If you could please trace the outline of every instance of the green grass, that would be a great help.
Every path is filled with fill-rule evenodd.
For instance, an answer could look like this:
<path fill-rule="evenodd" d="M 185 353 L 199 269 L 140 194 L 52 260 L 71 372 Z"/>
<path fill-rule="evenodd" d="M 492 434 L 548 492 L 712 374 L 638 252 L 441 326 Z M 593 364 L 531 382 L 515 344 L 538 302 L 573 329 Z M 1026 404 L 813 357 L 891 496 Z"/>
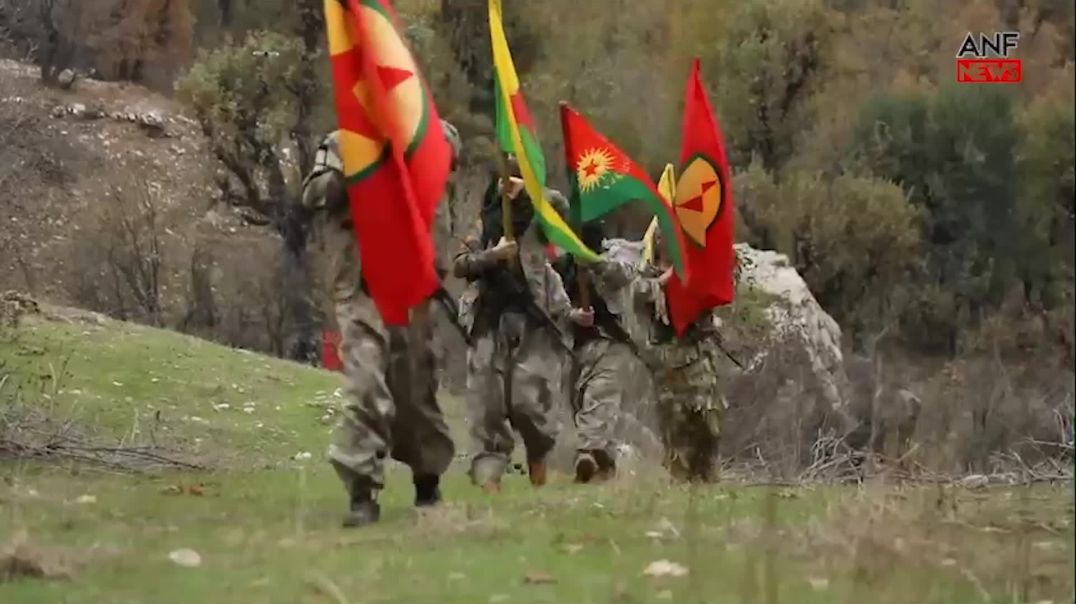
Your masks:
<path fill-rule="evenodd" d="M 188 455 L 217 465 L 233 463 L 272 463 L 296 454 L 304 445 L 321 447 L 330 425 L 321 418 L 333 408 L 344 382 L 339 375 L 225 347 L 171 332 L 115 322 L 100 325 L 31 319 L 14 340 L 0 341 L 0 359 L 6 359 L 12 376 L 1 395 L 18 395 L 47 409 L 50 416 L 68 419 L 118 437 L 181 446 Z"/>
<path fill-rule="evenodd" d="M 336 375 L 226 349 L 171 333 L 115 323 L 94 326 L 32 320 L 14 342 L 0 343 L 1 375 L 10 375 L 4 391 L 11 397 L 17 379 L 20 399 L 86 426 L 99 426 L 98 438 L 145 442 L 152 433 L 217 470 L 130 475 L 103 471 L 81 464 L 0 464 L 0 545 L 22 532 L 40 556 L 72 564 L 70 580 L 20 578 L 0 584 L 0 603 L 340 603 L 482 604 L 487 602 L 600 604 L 804 602 L 952 603 L 1068 601 L 1072 594 L 1073 536 L 1071 488 L 1042 488 L 969 492 L 956 489 L 891 487 L 774 489 L 721 486 L 692 489 L 671 485 L 661 473 L 643 464 L 613 484 L 582 488 L 560 475 L 539 492 L 512 474 L 501 497 L 488 497 L 467 483 L 462 460 L 449 471 L 443 508 L 419 516 L 411 507 L 407 472 L 394 465 L 383 500 L 383 522 L 374 528 L 346 531 L 337 526 L 344 506 L 342 489 L 323 459 L 328 434 L 323 403 L 342 382 Z M 642 571 L 657 560 L 669 560 L 690 569 L 684 577 L 649 577 Z M 202 556 L 202 566 L 185 569 L 167 558 L 178 548 L 192 548 Z M 461 452 L 466 446 L 455 401 L 447 399 Z M 289 460 L 298 450 L 314 453 L 308 462 Z M 191 485 L 200 485 L 201 495 L 173 493 Z M 241 411 L 247 401 L 255 402 L 254 413 Z"/>

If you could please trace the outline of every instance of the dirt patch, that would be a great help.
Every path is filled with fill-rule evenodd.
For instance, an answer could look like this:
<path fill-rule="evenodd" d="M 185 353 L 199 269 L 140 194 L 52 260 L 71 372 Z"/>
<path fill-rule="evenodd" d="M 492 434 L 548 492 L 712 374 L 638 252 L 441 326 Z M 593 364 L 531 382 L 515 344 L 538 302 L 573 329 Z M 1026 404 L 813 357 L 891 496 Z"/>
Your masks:
<path fill-rule="evenodd" d="M 79 565 L 79 557 L 72 551 L 65 548 L 49 547 L 32 543 L 25 532 L 20 532 L 7 544 L 0 548 L 0 582 L 12 581 L 23 578 L 58 580 L 67 580 L 72 579 Z"/>

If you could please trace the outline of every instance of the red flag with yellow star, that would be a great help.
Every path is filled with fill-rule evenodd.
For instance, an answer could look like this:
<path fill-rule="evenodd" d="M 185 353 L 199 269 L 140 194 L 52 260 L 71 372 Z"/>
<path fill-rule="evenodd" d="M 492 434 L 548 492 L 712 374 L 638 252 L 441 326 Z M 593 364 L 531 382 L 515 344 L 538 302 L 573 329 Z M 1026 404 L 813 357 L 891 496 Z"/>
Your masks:
<path fill-rule="evenodd" d="M 386 325 L 402 325 L 408 323 L 410 309 L 430 296 L 440 286 L 435 271 L 431 227 L 437 204 L 443 196 L 450 168 L 451 148 L 443 133 L 434 101 L 398 28 L 396 15 L 389 0 L 325 0 L 324 7 L 339 130 L 339 146 L 362 263 L 363 280 Z"/>
<path fill-rule="evenodd" d="M 666 292 L 671 322 L 679 336 L 706 310 L 731 303 L 735 296 L 734 210 L 728 164 L 723 138 L 699 75 L 699 62 L 697 58 L 693 63 L 686 91 L 679 177 L 676 186 L 674 205 L 687 239 L 686 252 L 689 278 L 685 284 L 676 274 L 668 281 Z"/>

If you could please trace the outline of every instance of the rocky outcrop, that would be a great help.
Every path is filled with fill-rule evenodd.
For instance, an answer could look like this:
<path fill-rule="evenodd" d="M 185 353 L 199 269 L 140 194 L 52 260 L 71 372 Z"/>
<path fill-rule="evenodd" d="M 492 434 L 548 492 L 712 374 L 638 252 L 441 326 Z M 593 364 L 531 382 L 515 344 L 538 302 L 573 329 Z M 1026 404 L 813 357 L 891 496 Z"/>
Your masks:
<path fill-rule="evenodd" d="M 740 267 L 739 277 L 740 290 L 753 290 L 768 295 L 771 302 L 765 306 L 766 317 L 773 328 L 771 336 L 785 345 L 792 345 L 802 349 L 808 361 L 811 373 L 827 402 L 834 407 L 843 408 L 847 402 L 847 378 L 844 371 L 840 326 L 817 302 L 804 280 L 790 264 L 787 257 L 774 251 L 757 250 L 742 244 L 735 247 Z M 765 352 L 756 361 L 764 361 Z"/>

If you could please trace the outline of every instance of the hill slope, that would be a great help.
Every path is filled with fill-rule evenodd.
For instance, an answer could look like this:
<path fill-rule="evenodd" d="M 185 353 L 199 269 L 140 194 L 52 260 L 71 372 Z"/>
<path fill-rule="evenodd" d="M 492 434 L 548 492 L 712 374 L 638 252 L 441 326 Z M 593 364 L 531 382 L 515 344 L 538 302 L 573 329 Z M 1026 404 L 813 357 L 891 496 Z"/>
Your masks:
<path fill-rule="evenodd" d="M 216 468 L 278 463 L 299 452 L 323 448 L 331 408 L 341 399 L 342 376 L 305 366 L 225 347 L 178 333 L 110 320 L 92 313 L 45 307 L 42 314 L 22 317 L 22 328 L 0 343 L 0 356 L 10 377 L 1 393 L 39 407 L 52 421 L 61 421 L 102 445 L 155 443 L 163 449 L 177 452 L 177 460 Z"/>
<path fill-rule="evenodd" d="M 222 200 L 217 163 L 197 123 L 182 104 L 136 85 L 80 79 L 70 91 L 42 87 L 31 65 L 0 59 L 0 225 L 0 290 L 18 289 L 54 303 L 96 310 L 115 317 L 176 328 L 247 348 L 269 351 L 267 331 L 281 330 L 281 239 L 269 228 L 253 226 Z"/>

